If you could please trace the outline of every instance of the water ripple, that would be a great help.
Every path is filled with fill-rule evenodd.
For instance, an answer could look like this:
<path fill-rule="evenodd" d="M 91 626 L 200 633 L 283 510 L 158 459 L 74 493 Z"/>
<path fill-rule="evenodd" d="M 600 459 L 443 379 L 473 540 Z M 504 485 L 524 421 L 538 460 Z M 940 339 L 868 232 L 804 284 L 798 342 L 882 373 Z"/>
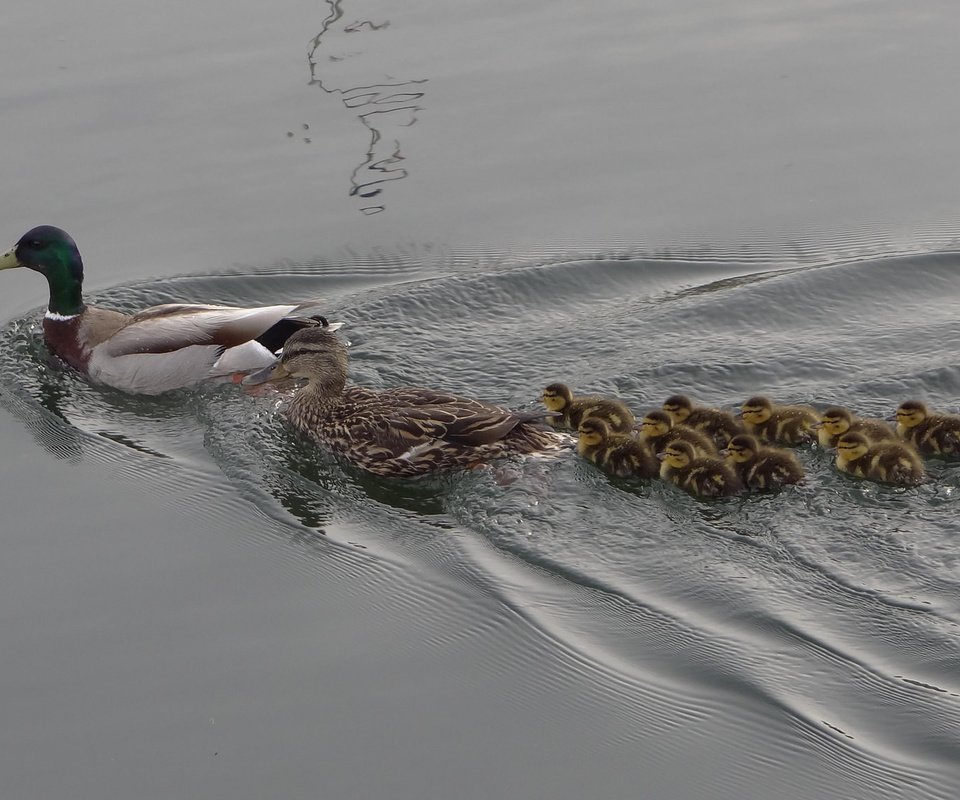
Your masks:
<path fill-rule="evenodd" d="M 703 504 L 665 486 L 608 479 L 570 453 L 506 465 L 513 481 L 505 486 L 495 470 L 412 482 L 381 481 L 359 474 L 298 439 L 276 416 L 279 394 L 248 395 L 231 386 L 212 386 L 157 399 L 132 398 L 90 386 L 46 359 L 34 314 L 10 323 L 0 343 L 0 401 L 23 419 L 41 446 L 63 459 L 102 464 L 132 486 L 168 485 L 189 494 L 199 520 L 254 514 L 264 523 L 254 545 L 284 541 L 283 557 L 291 570 L 332 570 L 358 591 L 373 592 L 384 618 L 403 616 L 417 636 L 396 646 L 438 655 L 465 638 L 493 643 L 472 680 L 520 669 L 528 679 L 502 689 L 517 704 L 534 706 L 550 695 L 557 724 L 568 724 L 591 702 L 617 708 L 619 739 L 649 747 L 703 749 L 706 737 L 728 737 L 741 755 L 722 776 L 724 791 L 748 796 L 753 772 L 799 762 L 811 765 L 812 795 L 831 796 L 831 782 L 851 779 L 872 797 L 953 797 L 960 784 L 960 649 L 956 640 L 960 613 L 956 512 L 960 465 L 933 461 L 929 483 L 907 492 L 854 481 L 836 473 L 827 455 L 813 448 L 798 452 L 809 475 L 805 486 L 776 495 Z M 796 259 L 770 263 L 762 254 L 724 262 L 723 253 L 583 259 L 415 251 L 208 277 L 183 276 L 160 285 L 121 286 L 99 296 L 122 309 L 172 299 L 265 300 L 323 296 L 335 317 L 347 321 L 354 379 L 369 385 L 429 384 L 521 406 L 534 404 L 544 384 L 562 378 L 578 389 L 618 393 L 639 411 L 680 390 L 706 402 L 733 406 L 757 391 L 821 406 L 838 401 L 868 414 L 886 414 L 910 394 L 951 410 L 960 405 L 960 372 L 955 355 L 960 329 L 955 252 L 856 260 L 857 240 L 836 244 L 847 256 L 819 262 L 798 242 Z M 538 670 L 544 651 L 561 660 L 565 674 Z M 482 613 L 486 602 L 509 610 L 508 621 Z M 422 618 L 425 606 L 448 608 L 444 619 Z M 416 585 L 397 587 L 397 573 L 417 575 Z M 557 700 L 556 682 L 577 688 Z M 456 601 L 465 596 L 480 598 L 476 608 Z"/>

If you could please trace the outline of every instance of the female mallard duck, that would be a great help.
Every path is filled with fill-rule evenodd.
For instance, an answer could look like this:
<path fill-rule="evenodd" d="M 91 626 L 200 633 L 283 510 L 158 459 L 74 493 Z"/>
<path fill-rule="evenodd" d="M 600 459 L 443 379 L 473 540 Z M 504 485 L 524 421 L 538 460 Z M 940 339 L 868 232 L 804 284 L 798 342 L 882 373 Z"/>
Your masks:
<path fill-rule="evenodd" d="M 793 405 L 776 405 L 768 398 L 761 396 L 754 396 L 745 401 L 741 408 L 741 415 L 747 432 L 762 440 L 787 445 L 793 445 L 816 442 L 815 426 L 819 424 L 820 419 L 815 410 L 809 406 Z"/>
<path fill-rule="evenodd" d="M 381 476 L 413 477 L 439 471 L 476 466 L 499 457 L 555 449 L 561 445 L 563 439 L 548 427 L 534 422 L 552 412 L 520 413 L 476 400 L 426 388 L 401 388 L 379 391 L 357 386 L 346 387 L 348 356 L 344 341 L 321 326 L 299 330 L 288 339 L 277 364 L 246 377 L 243 383 L 254 384 L 290 377 L 306 379 L 307 383 L 294 395 L 284 414 L 294 426 L 359 468 Z"/>
<path fill-rule="evenodd" d="M 647 446 L 628 434 L 619 434 L 612 431 L 602 418 L 588 417 L 581 422 L 578 428 L 578 453 L 608 474 L 620 477 L 631 477 L 650 478 L 658 475 L 660 465 L 655 455 Z"/>
<path fill-rule="evenodd" d="M 840 436 L 847 432 L 855 432 L 863 434 L 872 441 L 897 441 L 896 431 L 884 420 L 855 417 L 848 409 L 841 407 L 830 407 L 822 412 L 819 424 L 816 428 L 818 440 L 821 446 L 828 448 L 832 448 L 836 446 Z"/>
<path fill-rule="evenodd" d="M 721 444 L 725 444 L 734 436 L 743 432 L 743 426 L 730 412 L 721 409 L 695 405 L 687 395 L 678 394 L 670 397 L 665 400 L 662 407 L 665 412 L 669 414 L 674 424 L 682 424 L 705 433 Z"/>
<path fill-rule="evenodd" d="M 22 266 L 45 275 L 50 289 L 48 308 L 43 320 L 44 338 L 49 349 L 59 358 L 94 381 L 133 393 L 154 394 L 191 385 L 205 379 L 259 368 L 271 362 L 286 338 L 296 329 L 317 323 L 290 315 L 315 303 L 244 308 L 208 305 L 172 304 L 155 306 L 131 315 L 85 304 L 82 296 L 83 262 L 74 240 L 65 232 L 53 226 L 39 226 L 27 232 L 12 249 L 0 257 L 0 270 Z"/>
<path fill-rule="evenodd" d="M 921 453 L 929 455 L 938 455 L 952 457 L 960 457 L 960 416 L 930 411 L 921 401 L 910 400 L 900 404 L 896 412 L 897 433 L 900 437 L 914 446 Z"/>
<path fill-rule="evenodd" d="M 836 466 L 840 471 L 869 480 L 905 486 L 915 486 L 924 480 L 924 469 L 921 459 L 913 447 L 902 443 L 890 442 L 871 443 L 862 433 L 848 432 L 840 437 L 837 444 Z"/>
<path fill-rule="evenodd" d="M 633 427 L 636 421 L 632 412 L 621 400 L 596 396 L 574 396 L 569 387 L 562 383 L 553 383 L 544 389 L 541 396 L 542 401 L 550 411 L 559 412 L 559 415 L 548 419 L 550 424 L 560 429 L 577 430 L 581 421 L 589 417 L 601 418 L 607 423 L 611 430 L 617 433 L 628 433 Z"/>
<path fill-rule="evenodd" d="M 659 457 L 662 461 L 660 474 L 663 479 L 671 482 L 691 495 L 703 497 L 716 497 L 729 496 L 739 493 L 743 488 L 740 479 L 732 468 L 721 458 L 698 456 L 690 442 L 676 440 L 669 443 Z"/>
<path fill-rule="evenodd" d="M 638 438 L 656 452 L 661 452 L 670 441 L 682 440 L 691 444 L 698 455 L 713 457 L 717 455 L 717 450 L 712 439 L 706 434 L 683 425 L 674 425 L 669 414 L 663 411 L 653 410 L 645 414 L 639 426 Z"/>
<path fill-rule="evenodd" d="M 731 438 L 726 448 L 720 452 L 732 466 L 745 487 L 752 490 L 778 490 L 786 485 L 799 483 L 804 478 L 804 470 L 794 454 L 790 451 L 761 445 L 755 436 L 747 434 L 741 434 Z"/>

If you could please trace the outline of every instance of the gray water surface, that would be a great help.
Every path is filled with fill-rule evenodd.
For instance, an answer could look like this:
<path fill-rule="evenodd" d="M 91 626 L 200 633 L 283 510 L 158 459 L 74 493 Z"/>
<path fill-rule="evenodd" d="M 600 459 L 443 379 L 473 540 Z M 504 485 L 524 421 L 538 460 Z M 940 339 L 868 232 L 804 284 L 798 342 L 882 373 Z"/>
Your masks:
<path fill-rule="evenodd" d="M 954 798 L 960 790 L 959 464 L 933 461 L 925 485 L 904 491 L 846 479 L 818 449 L 800 450 L 808 481 L 779 495 L 701 503 L 662 485 L 608 479 L 570 453 L 412 483 L 369 479 L 303 442 L 278 419 L 279 395 L 217 384 L 148 399 L 91 386 L 48 359 L 38 327 L 46 287 L 34 273 L 0 274 L 0 488 L 1 779 L 4 797 L 459 798 Z M 43 8 L 15 1 L 0 19 L 5 236 L 11 245 L 32 224 L 57 223 L 74 234 L 85 258 L 91 300 L 125 310 L 174 299 L 256 304 L 322 296 L 328 316 L 347 322 L 353 380 L 373 387 L 419 383 L 531 408 L 544 384 L 562 378 L 580 390 L 619 394 L 639 412 L 682 390 L 705 402 L 734 406 L 753 393 L 882 415 L 913 395 L 950 411 L 960 407 L 956 128 L 957 16 L 951 4 L 687 2 L 416 3 L 136 4 L 100 1 Z"/>

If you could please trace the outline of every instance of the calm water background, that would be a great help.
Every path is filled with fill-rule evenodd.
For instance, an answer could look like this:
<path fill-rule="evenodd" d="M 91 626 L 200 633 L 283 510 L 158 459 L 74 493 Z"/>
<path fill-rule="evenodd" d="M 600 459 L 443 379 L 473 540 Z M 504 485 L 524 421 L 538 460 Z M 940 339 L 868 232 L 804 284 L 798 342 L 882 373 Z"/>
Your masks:
<path fill-rule="evenodd" d="M 639 410 L 680 389 L 712 403 L 735 404 L 754 392 L 881 415 L 910 395 L 954 411 L 960 406 L 958 248 L 960 13 L 953 2 L 684 0 L 628 2 L 312 2 L 11 3 L 0 16 L 4 249 L 35 223 L 58 224 L 75 234 L 85 258 L 89 294 L 120 309 L 189 298 L 238 303 L 325 296 L 329 315 L 348 322 L 355 379 L 374 386 L 418 382 L 527 406 L 550 380 L 621 395 Z M 37 330 L 46 287 L 36 274 L 0 274 L 0 478 L 0 794 L 5 797 L 458 798 L 954 798 L 960 790 L 960 466 L 933 462 L 928 484 L 905 492 L 840 479 L 822 452 L 802 452 L 809 484 L 779 496 L 701 504 L 663 487 L 608 480 L 572 457 L 510 465 L 516 480 L 505 487 L 487 472 L 404 485 L 367 479 L 303 445 L 275 417 L 276 398 L 217 385 L 150 400 L 90 387 L 48 361 Z"/>

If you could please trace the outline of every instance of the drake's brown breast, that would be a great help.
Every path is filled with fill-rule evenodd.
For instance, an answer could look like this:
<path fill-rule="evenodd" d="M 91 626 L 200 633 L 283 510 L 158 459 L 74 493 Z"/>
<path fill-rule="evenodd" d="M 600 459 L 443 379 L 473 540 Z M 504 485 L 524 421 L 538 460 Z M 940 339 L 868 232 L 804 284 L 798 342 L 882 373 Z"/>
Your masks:
<path fill-rule="evenodd" d="M 91 352 L 81 343 L 80 334 L 82 316 L 78 315 L 64 320 L 52 319 L 46 316 L 43 321 L 44 339 L 50 351 L 72 367 L 82 372 L 86 372 Z"/>

